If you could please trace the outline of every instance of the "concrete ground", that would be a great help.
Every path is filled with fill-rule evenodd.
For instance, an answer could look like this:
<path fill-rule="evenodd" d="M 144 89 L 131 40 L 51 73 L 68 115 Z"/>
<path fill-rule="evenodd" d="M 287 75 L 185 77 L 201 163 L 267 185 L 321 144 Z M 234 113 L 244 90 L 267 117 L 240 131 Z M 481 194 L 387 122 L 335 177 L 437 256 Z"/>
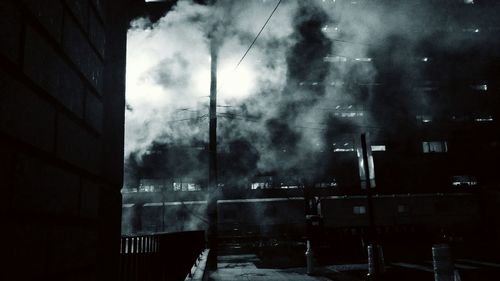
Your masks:
<path fill-rule="evenodd" d="M 262 261 L 255 255 L 248 255 L 236 255 L 220 256 L 218 260 L 219 262 L 217 271 L 212 271 L 209 276 L 211 281 L 325 281 L 362 281 L 366 280 L 367 264 L 354 264 L 332 265 L 317 267 L 313 276 L 306 275 L 306 267 L 276 268 L 258 266 Z M 432 265 L 431 261 L 423 261 L 419 262 L 397 262 L 386 264 L 386 271 L 381 280 L 386 281 L 398 281 L 402 280 L 409 281 L 434 281 Z M 457 259 L 455 265 L 460 275 L 460 280 L 465 281 L 493 281 L 500 280 L 500 264 L 467 259 Z"/>
<path fill-rule="evenodd" d="M 214 281 L 293 281 L 330 281 L 330 278 L 319 276 L 307 276 L 305 268 L 291 268 L 283 269 L 263 268 L 259 268 L 254 264 L 260 260 L 254 255 L 234 255 L 230 256 L 220 256 L 218 260 L 218 270 L 211 272 L 209 280 Z"/>

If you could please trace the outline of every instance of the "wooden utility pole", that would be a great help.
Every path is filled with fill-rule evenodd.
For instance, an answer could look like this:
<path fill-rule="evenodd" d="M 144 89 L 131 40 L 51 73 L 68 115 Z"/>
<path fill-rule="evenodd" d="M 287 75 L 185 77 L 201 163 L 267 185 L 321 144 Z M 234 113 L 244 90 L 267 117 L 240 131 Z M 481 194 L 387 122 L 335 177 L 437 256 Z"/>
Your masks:
<path fill-rule="evenodd" d="M 217 126 L 217 114 L 216 110 L 217 92 L 217 70 L 218 48 L 217 39 L 212 37 L 210 42 L 211 62 L 210 104 L 209 107 L 209 143 L 208 147 L 209 153 L 209 171 L 207 197 L 207 209 L 208 223 L 207 240 L 210 251 L 208 262 L 209 269 L 213 270 L 217 270 L 217 250 L 218 246 L 217 227 L 217 202 L 218 198 L 217 169 L 217 136 L 216 132 Z"/>

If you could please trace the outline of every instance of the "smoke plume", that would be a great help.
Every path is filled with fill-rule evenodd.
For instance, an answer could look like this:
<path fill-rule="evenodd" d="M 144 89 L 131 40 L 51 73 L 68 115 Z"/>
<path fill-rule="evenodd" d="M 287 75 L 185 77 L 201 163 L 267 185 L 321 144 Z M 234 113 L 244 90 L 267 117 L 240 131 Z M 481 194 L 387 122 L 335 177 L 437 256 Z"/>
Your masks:
<path fill-rule="evenodd" d="M 451 53 L 461 48 L 469 48 L 470 36 L 481 37 L 480 27 L 469 26 L 451 16 L 445 21 L 433 1 L 398 1 L 385 4 L 378 1 L 337 1 L 333 0 L 297 1 L 283 1 L 242 63 L 234 69 L 277 3 L 270 0 L 238 1 L 220 0 L 210 5 L 201 5 L 189 0 L 181 0 L 157 23 L 142 17 L 132 21 L 128 35 L 127 99 L 126 122 L 126 184 L 135 183 L 137 178 L 189 178 L 204 184 L 207 176 L 208 100 L 210 85 L 210 44 L 216 44 L 218 49 L 218 126 L 219 178 L 236 185 L 246 182 L 259 173 L 277 172 L 315 178 L 326 178 L 332 175 L 332 151 L 350 151 L 355 133 L 373 129 L 414 112 L 416 114 L 433 110 L 433 99 L 423 92 L 435 85 L 422 85 L 416 81 L 428 80 L 425 63 L 433 60 L 432 54 L 421 52 L 430 48 Z M 385 129 L 397 133 L 404 121 Z"/>

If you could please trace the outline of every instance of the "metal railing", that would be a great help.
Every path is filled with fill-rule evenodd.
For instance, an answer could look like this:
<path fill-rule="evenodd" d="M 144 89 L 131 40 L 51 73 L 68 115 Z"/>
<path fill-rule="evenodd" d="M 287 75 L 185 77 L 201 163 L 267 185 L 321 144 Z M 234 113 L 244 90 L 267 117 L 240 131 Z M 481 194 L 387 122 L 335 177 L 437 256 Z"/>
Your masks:
<path fill-rule="evenodd" d="M 187 231 L 189 232 L 166 233 L 156 234 L 150 235 L 122 236 L 121 241 L 120 258 L 120 281 L 159 281 L 163 280 L 182 281 L 190 271 L 192 266 L 201 253 L 205 248 L 205 235 L 203 231 Z"/>

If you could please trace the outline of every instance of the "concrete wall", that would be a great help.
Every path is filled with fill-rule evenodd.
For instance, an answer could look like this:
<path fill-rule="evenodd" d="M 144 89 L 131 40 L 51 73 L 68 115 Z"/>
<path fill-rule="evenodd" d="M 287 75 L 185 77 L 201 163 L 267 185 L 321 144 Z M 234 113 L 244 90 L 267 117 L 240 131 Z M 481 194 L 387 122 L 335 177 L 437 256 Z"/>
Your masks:
<path fill-rule="evenodd" d="M 122 187 L 125 60 L 127 17 L 123 8 L 126 1 L 106 0 L 1 0 L 0 5 L 0 168 L 1 251 L 2 261 L 0 280 L 116 280 L 118 267 Z"/>

